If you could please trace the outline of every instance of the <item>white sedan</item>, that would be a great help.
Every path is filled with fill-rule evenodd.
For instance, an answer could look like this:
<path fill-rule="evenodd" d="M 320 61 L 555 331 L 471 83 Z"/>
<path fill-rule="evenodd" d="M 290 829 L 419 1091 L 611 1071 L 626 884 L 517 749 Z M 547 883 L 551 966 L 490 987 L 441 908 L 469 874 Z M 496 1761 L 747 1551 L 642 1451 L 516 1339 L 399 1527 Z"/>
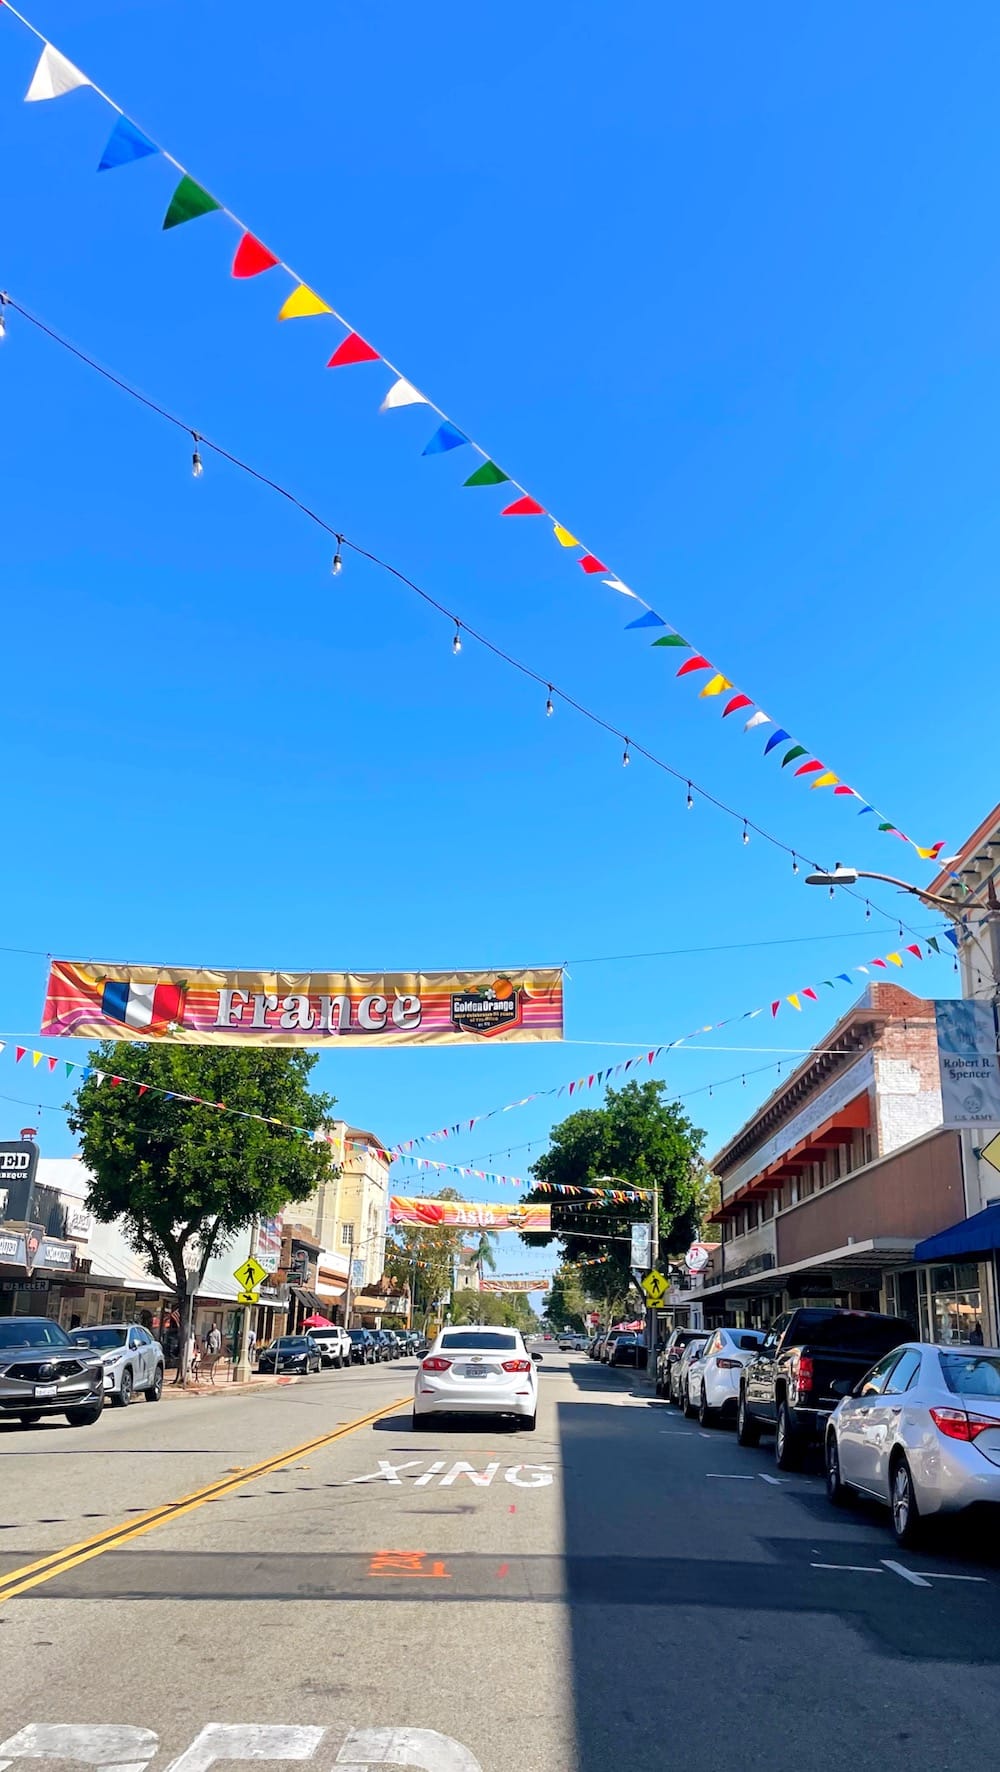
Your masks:
<path fill-rule="evenodd" d="M 91 1348 L 101 1359 L 104 1370 L 104 1392 L 114 1406 L 125 1407 L 132 1401 L 134 1394 L 140 1392 L 151 1402 L 158 1402 L 162 1394 L 165 1361 L 162 1347 L 142 1325 L 116 1323 L 71 1330 L 70 1339 L 82 1346 Z"/>
<path fill-rule="evenodd" d="M 711 1333 L 700 1353 L 689 1361 L 687 1369 L 688 1413 L 697 1412 L 700 1425 L 705 1426 L 725 1415 L 735 1416 L 738 1406 L 740 1373 L 753 1357 L 763 1339 L 763 1331 L 730 1328 L 720 1328 Z"/>
<path fill-rule="evenodd" d="M 832 1412 L 825 1435 L 826 1490 L 832 1503 L 843 1504 L 855 1490 L 888 1504 L 897 1541 L 904 1547 L 918 1543 L 926 1518 L 958 1512 L 977 1503 L 1000 1504 L 1000 1349 L 962 1345 L 941 1347 L 928 1343 L 908 1343 L 896 1348 L 877 1363 Z"/>
<path fill-rule="evenodd" d="M 518 1330 L 469 1326 L 446 1328 L 439 1333 L 418 1366 L 414 1394 L 412 1424 L 415 1431 L 424 1428 L 435 1415 L 510 1415 L 525 1432 L 535 1430 L 537 1407 L 537 1376 L 534 1365 L 543 1358 L 540 1354 L 530 1355 Z"/>

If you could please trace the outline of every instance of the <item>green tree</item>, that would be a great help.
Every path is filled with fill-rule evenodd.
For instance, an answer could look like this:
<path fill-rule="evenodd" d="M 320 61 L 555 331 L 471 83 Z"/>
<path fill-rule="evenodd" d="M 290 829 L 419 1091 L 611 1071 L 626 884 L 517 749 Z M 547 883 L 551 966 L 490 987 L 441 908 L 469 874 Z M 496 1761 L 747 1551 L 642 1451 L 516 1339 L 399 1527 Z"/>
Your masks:
<path fill-rule="evenodd" d="M 151 1272 L 176 1295 L 182 1330 L 178 1382 L 184 1383 L 195 1298 L 210 1259 L 259 1216 L 273 1216 L 290 1201 L 308 1198 L 320 1181 L 334 1174 L 330 1146 L 241 1115 L 261 1115 L 294 1127 L 316 1129 L 328 1118 L 335 1098 L 309 1092 L 308 1080 L 318 1055 L 253 1048 L 104 1042 L 88 1056 L 93 1073 L 83 1079 L 66 1111 L 92 1179 L 86 1206 L 104 1223 L 121 1218 L 130 1244 L 146 1260 Z M 120 1072 L 148 1090 L 114 1086 Z M 231 1112 L 217 1112 L 197 1102 L 224 1104 Z"/>
<path fill-rule="evenodd" d="M 484 1276 L 484 1268 L 488 1267 L 494 1273 L 496 1269 L 496 1261 L 493 1246 L 497 1239 L 498 1235 L 497 1231 L 481 1230 L 474 1246 L 477 1273 L 481 1289 Z"/>
<path fill-rule="evenodd" d="M 659 1189 L 659 1249 L 663 1261 L 687 1248 L 697 1231 L 699 1219 L 697 1158 L 703 1134 L 676 1103 L 667 1100 L 664 1082 L 630 1082 L 620 1090 L 608 1089 L 603 1107 L 576 1111 L 553 1130 L 549 1149 L 531 1168 L 537 1181 L 577 1186 L 600 1185 L 599 1178 L 608 1176 L 642 1189 Z M 587 1269 L 587 1286 L 614 1311 L 624 1303 L 630 1286 L 629 1243 L 631 1223 L 650 1218 L 651 1200 L 620 1203 L 532 1191 L 524 1198 L 552 1205 L 552 1233 L 522 1233 L 523 1242 L 535 1248 L 560 1239 L 564 1261 L 586 1254 L 608 1256 L 606 1261 Z"/>
<path fill-rule="evenodd" d="M 570 1266 L 562 1265 L 553 1276 L 551 1287 L 543 1301 L 544 1316 L 557 1331 L 568 1328 L 580 1333 L 584 1328 L 584 1317 L 590 1307 L 578 1271 Z"/>

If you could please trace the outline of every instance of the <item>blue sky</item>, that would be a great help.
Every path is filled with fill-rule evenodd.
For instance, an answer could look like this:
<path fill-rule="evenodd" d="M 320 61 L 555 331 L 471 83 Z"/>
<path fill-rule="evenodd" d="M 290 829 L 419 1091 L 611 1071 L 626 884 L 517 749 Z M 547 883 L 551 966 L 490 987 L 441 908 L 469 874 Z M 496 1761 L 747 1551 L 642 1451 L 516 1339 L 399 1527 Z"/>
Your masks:
<path fill-rule="evenodd" d="M 1000 391 L 1000 295 L 994 81 L 1000 26 L 995 7 L 969 4 L 958 31 L 930 4 L 812 7 L 508 6 L 260 5 L 40 0 L 32 21 L 796 737 L 922 841 L 957 844 L 995 800 L 979 735 L 998 635 L 995 413 Z M 334 581 L 323 536 L 215 459 L 194 482 L 189 447 L 11 315 L 0 355 L 7 861 L 0 885 L 2 1031 L 37 1031 L 45 962 L 24 950 L 166 962 L 354 969 L 569 962 L 567 1045 L 344 1053 L 319 1067 L 347 1117 L 391 1143 L 547 1087 L 895 947 L 895 895 L 874 894 L 886 917 L 806 889 L 782 857 L 639 760 L 622 770 L 620 746 L 485 655 L 385 576 L 352 559 Z M 2 285 L 25 306 L 201 430 L 262 467 L 507 648 L 805 854 L 928 878 L 912 855 L 841 803 L 791 781 L 626 624 L 631 610 L 554 546 L 541 522 L 498 521 L 499 493 L 460 490 L 471 454 L 421 459 L 432 425 L 421 409 L 378 415 L 389 378 L 381 365 L 324 370 L 341 330 L 326 320 L 274 323 L 288 283 L 276 273 L 239 285 L 227 275 L 237 236 L 219 215 L 160 233 L 174 179 L 161 159 L 96 176 L 112 117 L 92 92 L 24 107 L 37 45 L 0 9 L 0 161 L 6 169 Z M 712 1147 L 776 1080 L 753 1072 L 787 1053 L 680 1052 L 658 1071 L 690 1104 Z M 0 1056 L 0 1120 L 16 1133 L 38 1091 L 45 1152 L 69 1152 L 57 1082 L 15 1067 Z M 459 1144 L 460 1156 L 521 1173 L 553 1120 L 544 1101 Z M 828 1025 L 819 1011 L 752 1027 L 743 1044 L 809 1045 Z M 949 995 L 954 976 L 946 961 L 927 964 L 913 987 Z M 910 926 L 933 925 L 909 900 Z"/>

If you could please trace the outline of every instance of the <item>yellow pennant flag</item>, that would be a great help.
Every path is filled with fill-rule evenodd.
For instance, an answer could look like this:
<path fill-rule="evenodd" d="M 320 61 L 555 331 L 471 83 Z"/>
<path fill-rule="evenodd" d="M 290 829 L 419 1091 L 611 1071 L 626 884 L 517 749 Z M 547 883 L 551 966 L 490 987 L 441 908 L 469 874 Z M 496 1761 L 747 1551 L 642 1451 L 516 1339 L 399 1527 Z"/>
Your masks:
<path fill-rule="evenodd" d="M 890 962 L 902 968 L 903 962 L 901 956 L 897 951 L 886 955 L 886 959 Z"/>
<path fill-rule="evenodd" d="M 295 318 L 326 314 L 334 312 L 329 305 L 304 284 L 299 284 L 290 294 L 283 305 L 278 316 L 279 321 Z"/>
<path fill-rule="evenodd" d="M 717 672 L 709 681 L 701 691 L 699 698 L 717 695 L 733 687 L 733 683 L 726 679 L 723 674 Z"/>
<path fill-rule="evenodd" d="M 831 771 L 826 771 L 815 778 L 811 784 L 812 789 L 828 786 L 837 785 L 839 782 L 839 777 Z"/>
<path fill-rule="evenodd" d="M 562 547 L 576 547 L 582 544 L 561 524 L 555 523 L 553 530 L 554 537 Z"/>
<path fill-rule="evenodd" d="M 799 998 L 796 994 L 791 994 L 786 999 L 797 1011 L 801 1011 L 801 1004 Z"/>
<path fill-rule="evenodd" d="M 33 1067 L 37 1067 L 43 1055 L 40 1051 L 32 1051 L 32 1061 Z"/>

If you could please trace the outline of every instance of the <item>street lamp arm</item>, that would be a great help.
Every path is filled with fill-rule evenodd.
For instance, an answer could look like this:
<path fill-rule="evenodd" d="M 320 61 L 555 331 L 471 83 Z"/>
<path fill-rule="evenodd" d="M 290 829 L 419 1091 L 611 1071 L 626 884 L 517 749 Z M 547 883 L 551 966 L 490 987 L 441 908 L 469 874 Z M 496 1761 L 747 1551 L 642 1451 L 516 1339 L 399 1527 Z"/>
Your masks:
<path fill-rule="evenodd" d="M 920 887 L 884 873 L 864 870 L 858 870 L 858 878 L 875 880 L 892 885 L 903 891 L 916 896 L 926 905 L 941 912 L 957 921 L 963 920 L 961 911 L 952 901 L 940 895 L 931 893 Z"/>

